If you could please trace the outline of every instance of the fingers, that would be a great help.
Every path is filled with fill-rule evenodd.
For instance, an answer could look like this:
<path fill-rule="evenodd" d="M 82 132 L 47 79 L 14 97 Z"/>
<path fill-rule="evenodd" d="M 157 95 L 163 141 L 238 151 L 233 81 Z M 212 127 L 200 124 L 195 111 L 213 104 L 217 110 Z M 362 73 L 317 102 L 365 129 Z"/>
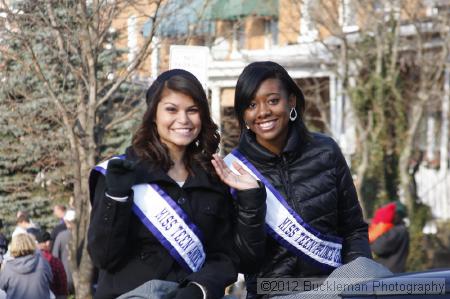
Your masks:
<path fill-rule="evenodd" d="M 219 177 L 224 183 L 233 188 L 240 190 L 244 190 L 253 188 L 257 188 L 259 186 L 257 181 L 251 174 L 247 172 L 243 166 L 242 166 L 236 161 L 232 162 L 232 167 L 237 171 L 233 172 L 219 156 L 216 154 L 213 156 L 212 163 Z"/>
<path fill-rule="evenodd" d="M 237 173 L 230 168 L 232 167 L 228 167 L 224 161 L 218 154 L 214 154 L 213 157 L 215 164 L 216 162 L 217 167 L 219 167 L 224 175 L 248 174 L 248 173 L 238 162 L 234 161 L 232 164 L 233 168 L 237 171 Z"/>
<path fill-rule="evenodd" d="M 217 160 L 212 159 L 211 162 L 212 163 L 215 170 L 218 176 L 222 179 L 223 175 L 223 173 L 222 169 L 221 169 L 216 161 Z"/>
<path fill-rule="evenodd" d="M 136 166 L 138 163 L 138 161 L 122 160 L 123 162 L 123 168 L 127 169 L 128 170 L 134 170 Z"/>
<path fill-rule="evenodd" d="M 108 171 L 112 172 L 121 173 L 125 173 L 134 170 L 134 169 L 137 164 L 137 162 L 130 161 L 128 160 L 117 159 L 113 159 L 108 162 L 108 166 L 107 167 Z"/>
<path fill-rule="evenodd" d="M 228 169 L 228 167 L 221 157 L 217 154 L 214 154 L 213 157 L 214 159 L 222 169 Z"/>
<path fill-rule="evenodd" d="M 238 171 L 240 175 L 244 175 L 249 174 L 242 165 L 235 161 L 233 163 L 233 167 Z"/>
<path fill-rule="evenodd" d="M 216 154 L 215 155 L 214 153 L 213 158 L 211 161 L 217 174 L 223 182 L 227 183 L 228 185 L 229 181 L 233 175 L 231 171 L 221 158 Z"/>

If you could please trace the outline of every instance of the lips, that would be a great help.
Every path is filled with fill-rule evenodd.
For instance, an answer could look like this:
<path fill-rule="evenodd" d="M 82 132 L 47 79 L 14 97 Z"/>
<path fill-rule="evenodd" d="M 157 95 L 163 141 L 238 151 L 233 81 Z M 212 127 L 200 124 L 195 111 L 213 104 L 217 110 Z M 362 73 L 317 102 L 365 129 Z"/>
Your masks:
<path fill-rule="evenodd" d="M 262 131 L 268 131 L 274 129 L 276 125 L 276 120 L 267 120 L 269 121 L 265 121 L 256 123 L 256 126 Z"/>
<path fill-rule="evenodd" d="M 180 133 L 186 133 L 191 131 L 193 129 L 189 128 L 181 128 L 177 129 L 171 129 L 174 131 Z"/>
<path fill-rule="evenodd" d="M 179 135 L 186 136 L 190 136 L 192 134 L 193 130 L 193 128 L 178 128 L 176 129 L 172 129 L 173 132 Z"/>

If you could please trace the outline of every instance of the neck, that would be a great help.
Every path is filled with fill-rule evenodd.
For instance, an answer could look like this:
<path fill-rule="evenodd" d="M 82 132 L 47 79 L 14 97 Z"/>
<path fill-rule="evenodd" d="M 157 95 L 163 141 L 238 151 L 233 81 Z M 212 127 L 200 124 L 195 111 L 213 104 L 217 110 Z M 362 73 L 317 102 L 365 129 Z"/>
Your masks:
<path fill-rule="evenodd" d="M 184 167 L 184 163 L 183 161 L 185 150 L 171 149 L 169 149 L 169 155 L 171 160 L 173 161 L 174 165 L 183 165 Z"/>
<path fill-rule="evenodd" d="M 272 140 L 268 140 L 260 139 L 257 135 L 256 137 L 256 141 L 262 146 L 274 154 L 279 155 L 282 151 L 286 144 L 287 138 L 287 129 L 284 135 Z"/>
<path fill-rule="evenodd" d="M 184 150 L 182 151 L 175 151 L 169 150 L 169 154 L 173 163 L 174 163 L 170 169 L 169 168 L 168 174 L 173 180 L 178 181 L 183 181 L 187 180 L 188 172 L 185 165 L 183 160 L 184 156 Z"/>

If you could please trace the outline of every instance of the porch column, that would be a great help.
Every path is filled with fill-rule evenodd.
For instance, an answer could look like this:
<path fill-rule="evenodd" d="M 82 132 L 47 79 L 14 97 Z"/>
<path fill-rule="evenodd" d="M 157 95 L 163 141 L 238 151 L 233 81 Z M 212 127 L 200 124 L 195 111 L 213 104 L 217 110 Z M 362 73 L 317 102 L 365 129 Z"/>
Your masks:
<path fill-rule="evenodd" d="M 217 125 L 219 128 L 219 132 L 221 132 L 221 102 L 220 100 L 221 90 L 220 86 L 212 86 L 211 89 L 211 112 L 213 120 Z"/>
<path fill-rule="evenodd" d="M 442 102 L 442 117 L 441 132 L 440 155 L 440 169 L 441 173 L 446 174 L 448 173 L 449 166 L 448 157 L 449 150 L 448 146 L 449 140 L 449 123 L 450 89 L 450 64 L 447 64 L 445 71 L 444 88 L 444 94 Z"/>

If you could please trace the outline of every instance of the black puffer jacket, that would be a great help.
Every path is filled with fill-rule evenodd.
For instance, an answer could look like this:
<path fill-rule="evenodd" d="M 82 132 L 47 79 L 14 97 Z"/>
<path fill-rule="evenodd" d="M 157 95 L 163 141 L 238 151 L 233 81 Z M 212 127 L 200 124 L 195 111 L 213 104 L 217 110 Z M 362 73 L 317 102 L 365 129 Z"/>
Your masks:
<path fill-rule="evenodd" d="M 370 249 L 368 241 L 368 227 L 364 220 L 350 172 L 345 160 L 338 146 L 331 138 L 324 135 L 315 133 L 311 134 L 311 140 L 302 143 L 297 127 L 291 127 L 286 146 L 280 155 L 276 156 L 258 144 L 253 133 L 247 130 L 242 136 L 238 148 L 249 160 L 285 198 L 291 207 L 308 223 L 319 231 L 328 235 L 343 237 L 342 261 L 346 263 L 360 256 L 371 257 Z M 256 292 L 256 277 L 274 278 L 281 277 L 293 277 L 291 278 L 322 276 L 330 273 L 299 258 L 280 245 L 273 238 L 267 238 L 266 251 L 258 274 L 246 277 L 250 295 Z"/>

